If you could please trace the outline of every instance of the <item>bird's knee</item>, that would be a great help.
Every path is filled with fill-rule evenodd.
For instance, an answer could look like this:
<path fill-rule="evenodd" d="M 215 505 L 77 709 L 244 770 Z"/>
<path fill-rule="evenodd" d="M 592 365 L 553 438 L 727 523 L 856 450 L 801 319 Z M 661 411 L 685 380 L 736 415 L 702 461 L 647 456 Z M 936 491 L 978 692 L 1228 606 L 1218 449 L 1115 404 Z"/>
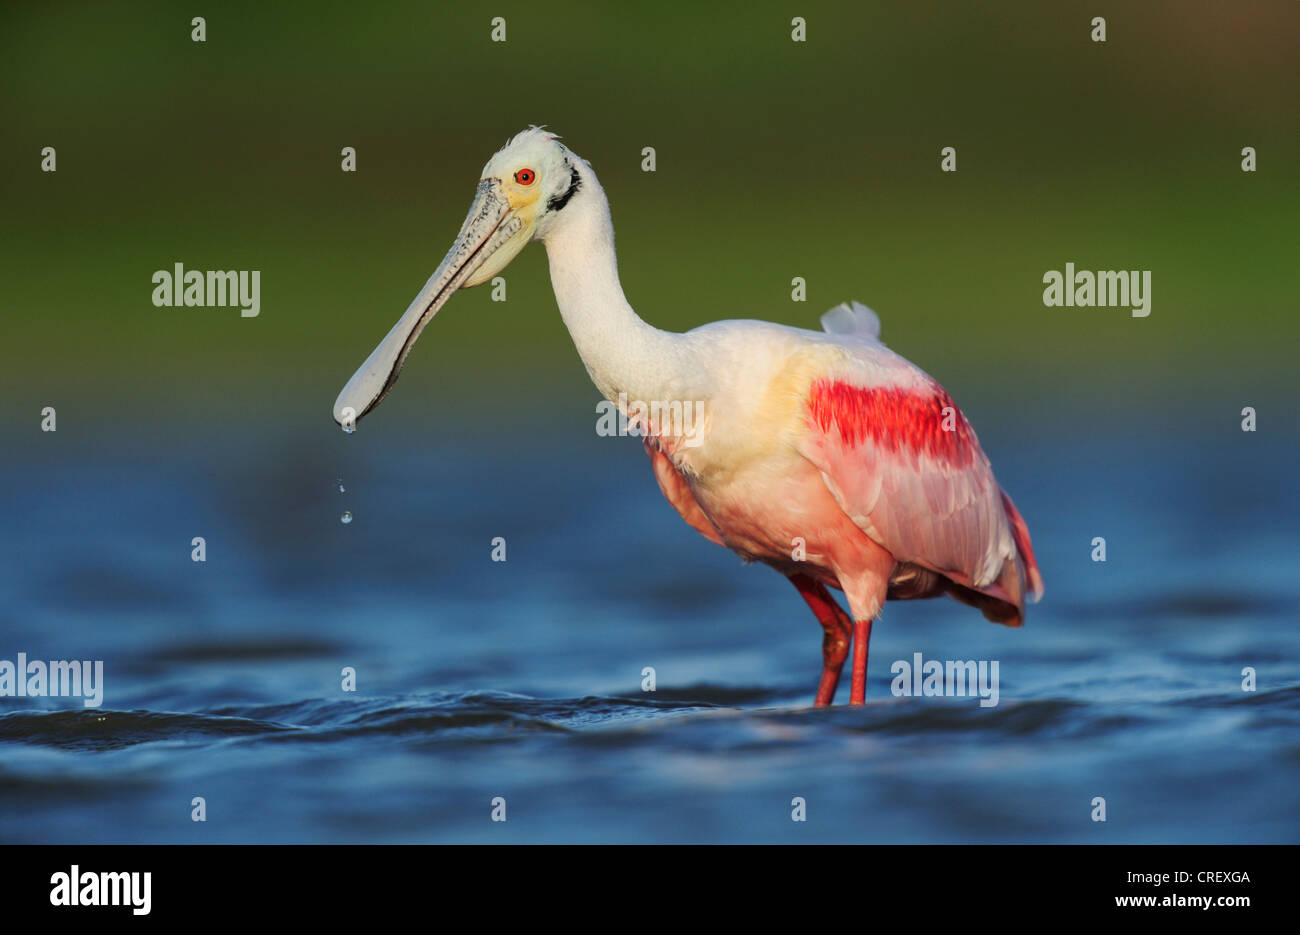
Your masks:
<path fill-rule="evenodd" d="M 824 633 L 823 642 L 823 654 L 825 663 L 829 665 L 841 665 L 847 657 L 852 637 L 847 629 L 838 625 L 832 626 L 827 626 Z"/>

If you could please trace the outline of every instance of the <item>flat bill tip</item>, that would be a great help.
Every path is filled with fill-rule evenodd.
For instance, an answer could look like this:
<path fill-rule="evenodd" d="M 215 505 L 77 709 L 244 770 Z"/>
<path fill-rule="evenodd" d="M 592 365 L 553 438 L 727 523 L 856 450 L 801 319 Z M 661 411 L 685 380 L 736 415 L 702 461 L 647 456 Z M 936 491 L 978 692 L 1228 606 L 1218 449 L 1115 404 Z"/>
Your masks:
<path fill-rule="evenodd" d="M 332 414 L 333 421 L 347 434 L 352 434 L 356 429 L 357 414 L 354 408 L 349 405 L 337 405 Z"/>

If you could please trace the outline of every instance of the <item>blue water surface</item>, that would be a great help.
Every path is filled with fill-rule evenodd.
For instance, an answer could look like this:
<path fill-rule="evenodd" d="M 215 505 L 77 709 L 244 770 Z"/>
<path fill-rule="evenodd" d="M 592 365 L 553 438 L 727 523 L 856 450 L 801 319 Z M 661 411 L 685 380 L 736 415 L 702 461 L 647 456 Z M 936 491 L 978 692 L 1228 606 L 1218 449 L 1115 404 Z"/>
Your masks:
<path fill-rule="evenodd" d="M 74 432 L 17 446 L 0 469 L 6 512 L 0 544 L 0 657 L 104 660 L 104 704 L 90 709 L 75 699 L 0 698 L 0 840 L 23 842 L 1284 842 L 1300 841 L 1300 685 L 1294 444 L 1196 424 L 1076 434 L 981 422 L 981 438 L 1031 527 L 1048 594 L 1019 631 L 994 625 L 952 600 L 890 604 L 874 632 L 866 707 L 811 708 L 820 662 L 820 629 L 788 582 L 704 541 L 663 502 L 636 440 L 596 438 L 589 425 L 531 427 L 431 418 L 429 432 L 382 428 L 380 412 L 350 440 L 323 430 L 276 433 L 231 423 L 76 443 Z M 919 652 L 928 660 L 998 660 L 1001 700 L 892 697 L 890 664 Z M 191 561 L 192 537 L 206 538 L 207 562 Z M 1107 539 L 1107 562 L 1091 560 L 1096 536 Z M 342 691 L 343 667 L 355 669 L 357 691 Z M 194 797 L 205 799 L 206 822 L 191 821 Z M 657 691 L 642 691 L 644 668 L 654 667 Z M 504 797 L 507 821 L 492 821 L 494 798 Z M 506 562 L 491 560 L 495 538 L 505 539 Z M 804 799 L 807 821 L 792 821 L 794 798 Z M 1243 691 L 1245 668 L 1256 671 L 1256 690 Z M 1106 822 L 1091 820 L 1104 797 Z"/>

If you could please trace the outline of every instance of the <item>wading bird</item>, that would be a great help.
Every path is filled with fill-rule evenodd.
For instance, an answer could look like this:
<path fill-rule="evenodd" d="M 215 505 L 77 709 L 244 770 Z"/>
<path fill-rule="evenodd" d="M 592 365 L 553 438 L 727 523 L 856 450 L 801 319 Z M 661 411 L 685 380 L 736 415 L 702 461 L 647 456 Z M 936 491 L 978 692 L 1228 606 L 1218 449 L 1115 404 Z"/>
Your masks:
<path fill-rule="evenodd" d="M 533 239 L 544 243 L 559 310 L 595 386 L 609 401 L 650 401 L 634 414 L 661 490 L 689 525 L 715 543 L 775 568 L 794 584 L 824 629 L 822 674 L 814 703 L 830 705 L 851 646 L 853 653 L 851 704 L 864 702 L 870 628 L 886 600 L 950 596 L 979 609 L 988 620 L 1020 626 L 1026 600 L 1036 600 L 1043 590 L 1026 525 L 997 481 L 968 421 L 938 382 L 881 343 L 876 314 L 856 302 L 838 306 L 822 317 L 823 333 L 752 320 L 719 321 L 682 334 L 658 330 L 637 316 L 620 287 L 608 200 L 590 165 L 541 128 L 521 132 L 487 162 L 461 232 L 425 287 L 337 397 L 333 416 L 347 431 L 389 393 L 416 339 L 454 290 L 488 282 Z M 689 436 L 671 423 L 680 403 L 699 401 L 703 413 Z M 842 610 L 827 588 L 843 590 L 851 613 Z"/>

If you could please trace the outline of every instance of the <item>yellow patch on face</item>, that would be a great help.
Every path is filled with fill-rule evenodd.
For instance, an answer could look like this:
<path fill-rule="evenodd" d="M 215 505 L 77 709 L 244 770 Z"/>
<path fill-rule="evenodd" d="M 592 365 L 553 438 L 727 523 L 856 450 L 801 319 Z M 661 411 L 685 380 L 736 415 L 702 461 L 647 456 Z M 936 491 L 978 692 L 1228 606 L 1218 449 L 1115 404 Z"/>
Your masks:
<path fill-rule="evenodd" d="M 542 190 L 541 178 L 535 176 L 531 184 L 525 186 L 516 181 L 512 174 L 502 179 L 502 188 L 514 214 L 524 220 L 527 224 L 531 225 L 537 211 L 537 205 L 540 199 Z"/>

